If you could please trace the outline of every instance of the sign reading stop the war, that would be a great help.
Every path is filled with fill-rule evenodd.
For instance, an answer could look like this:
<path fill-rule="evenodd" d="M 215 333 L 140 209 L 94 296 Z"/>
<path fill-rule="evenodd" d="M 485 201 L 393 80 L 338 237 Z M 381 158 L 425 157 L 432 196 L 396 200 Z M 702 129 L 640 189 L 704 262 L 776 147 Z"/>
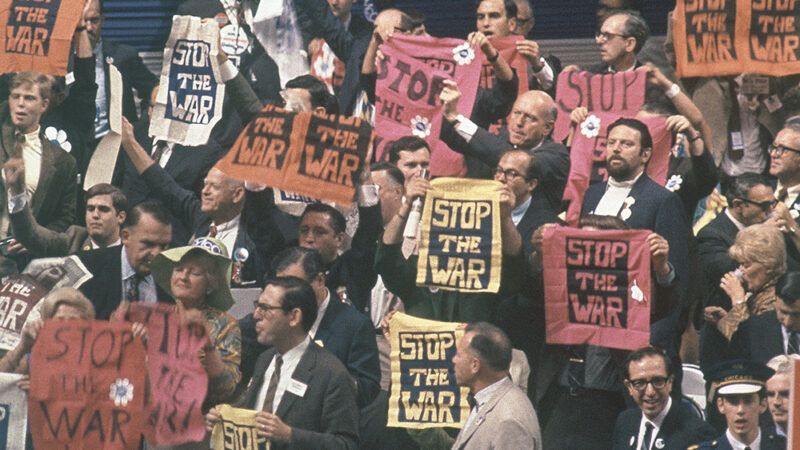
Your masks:
<path fill-rule="evenodd" d="M 584 344 L 620 349 L 632 350 L 648 345 L 650 332 L 651 281 L 650 270 L 650 254 L 646 239 L 650 232 L 646 230 L 583 230 L 565 227 L 550 228 L 545 232 L 543 249 L 545 296 L 546 339 L 549 344 L 579 345 Z"/>

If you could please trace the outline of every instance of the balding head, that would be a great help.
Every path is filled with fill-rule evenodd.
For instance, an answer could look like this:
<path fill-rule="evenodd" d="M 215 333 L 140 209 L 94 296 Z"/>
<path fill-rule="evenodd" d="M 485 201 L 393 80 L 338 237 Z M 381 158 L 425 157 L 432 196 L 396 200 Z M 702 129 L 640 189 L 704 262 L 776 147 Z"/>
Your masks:
<path fill-rule="evenodd" d="M 382 25 L 395 28 L 397 30 L 401 30 L 404 32 L 410 32 L 413 26 L 412 20 L 409 16 L 398 9 L 392 9 L 387 9 L 379 13 L 376 17 L 374 23 L 376 28 Z"/>
<path fill-rule="evenodd" d="M 529 149 L 539 145 L 545 137 L 549 136 L 553 128 L 557 112 L 554 100 L 546 92 L 533 90 L 521 94 L 515 102 L 509 115 L 508 120 L 509 143 L 523 149 Z"/>
<path fill-rule="evenodd" d="M 212 168 L 208 173 L 204 181 L 204 186 L 201 193 L 201 210 L 212 218 L 215 224 L 225 223 L 235 218 L 242 211 L 243 207 L 245 194 L 244 183 L 228 176 L 223 172 L 216 168 Z"/>

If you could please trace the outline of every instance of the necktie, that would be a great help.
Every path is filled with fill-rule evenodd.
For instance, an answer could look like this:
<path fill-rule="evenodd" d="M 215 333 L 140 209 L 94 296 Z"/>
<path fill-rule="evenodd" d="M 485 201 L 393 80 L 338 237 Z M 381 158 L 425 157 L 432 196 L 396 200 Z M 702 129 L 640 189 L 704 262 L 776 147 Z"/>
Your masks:
<path fill-rule="evenodd" d="M 14 137 L 15 144 L 14 145 L 14 157 L 22 157 L 24 144 L 25 144 L 25 136 L 21 131 L 16 131 Z"/>
<path fill-rule="evenodd" d="M 638 450 L 650 450 L 650 442 L 652 437 L 652 433 L 654 429 L 654 425 L 649 422 L 645 422 L 645 431 L 642 442 L 640 444 Z"/>
<path fill-rule="evenodd" d="M 790 332 L 787 345 L 787 354 L 800 354 L 800 342 L 797 341 L 800 339 L 800 333 L 796 332 Z"/>
<path fill-rule="evenodd" d="M 141 300 L 140 297 L 139 284 L 145 277 L 137 273 L 130 277 L 126 281 L 127 285 L 126 292 L 126 300 L 131 301 L 137 301 Z"/>
<path fill-rule="evenodd" d="M 160 165 L 160 159 L 167 147 L 167 142 L 159 140 L 156 144 L 151 156 L 155 163 Z"/>
<path fill-rule="evenodd" d="M 268 412 L 272 413 L 275 395 L 280 377 L 280 371 L 283 361 L 281 355 L 276 355 L 275 364 L 274 370 L 270 379 L 267 390 L 263 405 L 261 409 Z"/>
<path fill-rule="evenodd" d="M 787 199 L 788 195 L 788 191 L 785 187 L 781 187 L 778 191 L 776 199 L 780 202 L 784 202 Z"/>
<path fill-rule="evenodd" d="M 467 396 L 467 400 L 470 407 L 470 411 L 474 410 L 472 409 L 477 409 L 477 402 L 474 395 L 470 392 Z"/>
<path fill-rule="evenodd" d="M 218 230 L 216 225 L 212 224 L 209 226 L 208 237 L 215 238 L 217 237 Z"/>

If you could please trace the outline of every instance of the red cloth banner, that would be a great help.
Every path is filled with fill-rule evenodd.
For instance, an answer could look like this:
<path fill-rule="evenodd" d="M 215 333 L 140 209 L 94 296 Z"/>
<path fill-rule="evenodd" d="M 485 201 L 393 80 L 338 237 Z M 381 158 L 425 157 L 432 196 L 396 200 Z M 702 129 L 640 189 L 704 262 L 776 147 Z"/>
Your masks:
<path fill-rule="evenodd" d="M 545 231 L 543 249 L 545 298 L 546 340 L 548 344 L 581 345 L 585 344 L 625 350 L 634 350 L 649 344 L 651 291 L 650 252 L 645 238 L 652 232 L 645 230 L 583 230 L 565 227 L 557 227 Z"/>
<path fill-rule="evenodd" d="M 191 322 L 183 324 L 174 305 L 137 303 L 130 304 L 127 317 L 129 321 L 144 323 L 148 328 L 147 361 L 150 384 L 150 401 L 147 407 L 147 417 L 145 425 L 145 434 L 149 443 L 157 445 L 172 445 L 202 440 L 205 435 L 205 425 L 201 407 L 206 395 L 208 386 L 208 378 L 199 357 L 200 351 L 207 341 L 206 330 L 202 324 Z"/>
<path fill-rule="evenodd" d="M 800 360 L 792 358 L 791 385 L 789 407 L 789 419 L 787 437 L 787 448 L 792 449 L 797 448 L 800 444 Z"/>
<path fill-rule="evenodd" d="M 388 159 L 383 150 L 392 142 L 403 136 L 416 135 L 426 140 L 432 150 L 430 169 L 433 176 L 462 176 L 467 173 L 463 155 L 453 151 L 439 139 L 442 120 L 442 108 L 439 96 L 445 79 L 453 80 L 458 84 L 462 97 L 459 103 L 459 114 L 470 117 L 475 100 L 484 58 L 479 49 L 472 48 L 464 41 L 451 38 L 435 38 L 428 36 L 408 36 L 396 35 L 380 47 L 384 57 L 379 63 L 376 87 L 375 127 L 376 131 L 376 153 L 378 160 Z"/>
<path fill-rule="evenodd" d="M 516 41 L 524 40 L 524 36 L 514 35 L 504 37 L 494 37 L 489 39 L 492 44 L 498 51 L 500 55 L 511 67 L 515 71 L 518 78 L 518 89 L 517 96 L 529 90 L 528 79 L 528 60 L 516 50 Z M 482 67 L 480 86 L 486 89 L 491 89 L 494 84 L 495 76 L 494 69 L 491 63 L 485 61 Z M 500 129 L 507 124 L 506 118 L 502 118 L 489 126 L 489 131 L 494 134 L 498 134 Z"/>
<path fill-rule="evenodd" d="M 584 194 L 589 185 L 599 182 L 605 182 L 608 178 L 606 167 L 606 151 L 605 144 L 607 136 L 607 126 L 622 116 L 615 113 L 590 113 L 584 122 L 577 125 L 573 138 L 570 154 L 571 165 L 563 199 L 570 202 L 566 216 L 566 222 L 575 226 L 580 215 Z M 645 117 L 636 117 L 647 125 L 653 140 L 653 148 L 650 160 L 647 165 L 646 170 L 647 175 L 657 183 L 661 185 L 665 185 L 668 169 L 672 135 L 666 128 L 665 119 L 658 116 Z"/>
<path fill-rule="evenodd" d="M 32 351 L 30 363 L 31 383 L 29 397 L 29 420 L 34 446 L 38 449 L 103 450 L 138 450 L 142 431 L 145 387 L 145 349 L 140 339 L 133 336 L 130 324 L 95 321 L 61 320 L 48 320 L 40 332 Z"/>
<path fill-rule="evenodd" d="M 582 106 L 587 108 L 591 112 L 612 112 L 631 117 L 638 113 L 645 101 L 646 80 L 647 76 L 645 67 L 632 71 L 595 74 L 583 71 L 562 72 L 557 79 L 556 97 L 557 115 L 552 138 L 557 142 L 561 142 L 569 135 L 570 119 L 570 113 L 576 108 Z"/>
<path fill-rule="evenodd" d="M 0 350 L 11 350 L 18 344 L 23 326 L 34 307 L 48 291 L 29 275 L 25 274 L 9 275 L 0 286 Z"/>
<path fill-rule="evenodd" d="M 0 35 L 0 73 L 33 71 L 60 76 L 66 75 L 72 38 L 82 13 L 84 0 L 0 0 L 0 23 L 6 27 Z"/>

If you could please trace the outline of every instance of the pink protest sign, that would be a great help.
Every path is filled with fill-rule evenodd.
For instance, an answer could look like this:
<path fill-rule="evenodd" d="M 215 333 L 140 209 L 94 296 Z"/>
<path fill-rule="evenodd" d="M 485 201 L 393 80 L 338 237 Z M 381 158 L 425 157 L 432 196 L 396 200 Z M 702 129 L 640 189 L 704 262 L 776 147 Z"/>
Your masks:
<path fill-rule="evenodd" d="M 470 116 L 476 96 L 483 60 L 482 52 L 469 46 L 465 41 L 449 38 L 435 38 L 428 36 L 404 36 L 396 35 L 380 47 L 384 57 L 379 63 L 376 87 L 376 106 L 375 129 L 377 135 L 375 142 L 377 160 L 387 159 L 383 149 L 399 137 L 414 135 L 426 140 L 432 149 L 431 174 L 435 176 L 461 176 L 467 172 L 463 156 L 453 151 L 439 139 L 442 120 L 442 108 L 439 96 L 445 79 L 453 80 L 457 83 L 462 95 L 459 105 L 459 112 L 466 117 Z"/>

